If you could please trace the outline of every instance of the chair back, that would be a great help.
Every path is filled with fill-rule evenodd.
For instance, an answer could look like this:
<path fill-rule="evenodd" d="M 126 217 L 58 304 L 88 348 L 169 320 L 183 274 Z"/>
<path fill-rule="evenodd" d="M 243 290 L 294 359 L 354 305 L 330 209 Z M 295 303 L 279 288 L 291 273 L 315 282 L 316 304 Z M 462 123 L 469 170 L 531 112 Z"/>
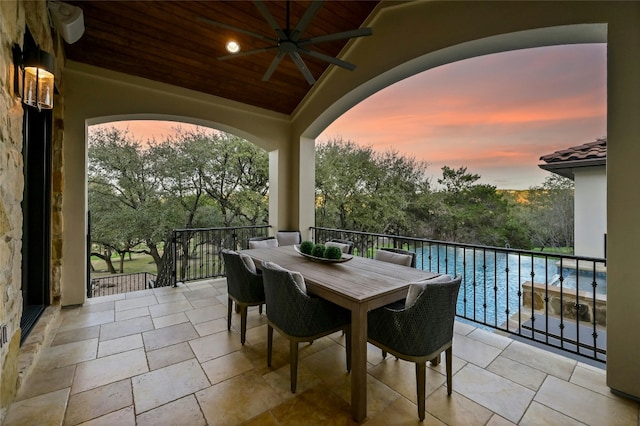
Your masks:
<path fill-rule="evenodd" d="M 335 305 L 323 299 L 316 297 L 311 297 L 301 290 L 294 280 L 291 272 L 275 264 L 268 262 L 263 262 L 262 267 L 268 320 L 283 332 L 291 336 L 299 337 L 312 336 L 350 321 L 350 313 Z"/>
<path fill-rule="evenodd" d="M 227 280 L 228 293 L 239 301 L 246 303 L 256 303 L 265 300 L 263 281 L 262 276 L 249 270 L 240 254 L 234 251 L 223 249 L 221 251 L 224 262 Z"/>
<path fill-rule="evenodd" d="M 397 248 L 379 248 L 374 255 L 374 259 L 379 260 L 400 264 L 411 267 L 416 268 L 416 254 L 415 252 Z"/>
<path fill-rule="evenodd" d="M 298 230 L 283 230 L 276 233 L 276 237 L 279 246 L 287 246 L 291 245 L 300 244 L 302 240 L 301 232 Z"/>
<path fill-rule="evenodd" d="M 278 247 L 278 243 L 277 239 L 273 236 L 269 236 L 265 237 L 253 237 L 249 239 L 248 244 L 248 248 L 251 249 Z"/>
<path fill-rule="evenodd" d="M 354 242 L 349 240 L 337 239 L 331 239 L 325 243 L 326 248 L 327 247 L 332 246 L 340 248 L 343 253 L 348 254 L 353 254 Z"/>
<path fill-rule="evenodd" d="M 375 311 L 370 312 L 369 331 L 369 336 L 375 340 L 385 342 L 390 347 L 401 353 L 416 357 L 431 354 L 452 340 L 458 295 L 462 277 L 458 276 L 447 282 L 438 282 L 424 285 L 424 289 L 418 296 L 414 304 L 407 308 L 392 312 L 393 320 L 387 319 L 383 320 L 377 319 Z"/>

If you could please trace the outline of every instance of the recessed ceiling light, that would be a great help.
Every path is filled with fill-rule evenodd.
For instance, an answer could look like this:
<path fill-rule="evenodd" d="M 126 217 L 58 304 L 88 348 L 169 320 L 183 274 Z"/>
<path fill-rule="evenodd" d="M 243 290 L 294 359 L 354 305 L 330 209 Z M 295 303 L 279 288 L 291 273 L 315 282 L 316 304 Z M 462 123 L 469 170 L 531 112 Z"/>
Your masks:
<path fill-rule="evenodd" d="M 236 41 L 232 40 L 231 40 L 227 42 L 226 46 L 225 46 L 227 51 L 232 54 L 238 53 L 240 50 L 240 46 Z"/>

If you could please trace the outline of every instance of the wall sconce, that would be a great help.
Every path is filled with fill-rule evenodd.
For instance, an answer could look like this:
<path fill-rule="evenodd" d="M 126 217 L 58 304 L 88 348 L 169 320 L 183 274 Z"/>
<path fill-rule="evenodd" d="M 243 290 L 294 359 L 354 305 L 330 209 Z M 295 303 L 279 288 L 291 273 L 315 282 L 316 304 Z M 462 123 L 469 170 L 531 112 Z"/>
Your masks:
<path fill-rule="evenodd" d="M 55 79 L 53 74 L 55 65 L 54 57 L 47 52 L 41 50 L 27 29 L 25 33 L 24 48 L 23 52 L 18 44 L 14 44 L 12 49 L 13 53 L 14 69 L 14 93 L 18 94 L 24 104 L 41 109 L 53 109 L 54 81 Z"/>

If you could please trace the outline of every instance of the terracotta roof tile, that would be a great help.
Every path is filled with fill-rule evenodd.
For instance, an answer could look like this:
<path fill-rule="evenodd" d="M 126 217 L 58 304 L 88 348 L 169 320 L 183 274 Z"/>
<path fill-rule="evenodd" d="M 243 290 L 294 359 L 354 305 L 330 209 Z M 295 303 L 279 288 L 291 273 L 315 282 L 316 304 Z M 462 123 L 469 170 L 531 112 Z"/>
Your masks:
<path fill-rule="evenodd" d="M 547 163 L 555 163 L 569 161 L 573 161 L 593 159 L 606 159 L 607 155 L 607 138 L 605 137 L 592 142 L 562 150 L 557 151 L 551 154 L 545 155 L 540 157 L 540 160 L 544 161 Z"/>

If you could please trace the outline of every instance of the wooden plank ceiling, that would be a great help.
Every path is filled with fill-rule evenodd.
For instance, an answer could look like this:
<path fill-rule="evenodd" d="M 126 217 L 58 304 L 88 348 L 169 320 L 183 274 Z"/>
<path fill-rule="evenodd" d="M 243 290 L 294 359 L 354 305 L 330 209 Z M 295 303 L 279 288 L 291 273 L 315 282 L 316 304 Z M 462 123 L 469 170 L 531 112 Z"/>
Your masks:
<path fill-rule="evenodd" d="M 252 1 L 210 1 L 67 1 L 83 10 L 86 31 L 79 41 L 70 45 L 65 43 L 65 52 L 68 59 L 210 94 L 286 114 L 292 113 L 311 87 L 290 58 L 285 56 L 267 83 L 262 81 L 262 77 L 276 54 L 277 49 L 223 61 L 216 59 L 227 54 L 224 45 L 230 39 L 236 39 L 244 51 L 270 46 L 270 42 L 203 22 L 200 17 L 224 23 L 272 38 L 278 38 Z M 313 19 L 301 38 L 307 38 L 360 28 L 379 1 L 326 1 Z M 264 1 L 266 6 L 282 29 L 286 29 L 286 1 Z M 319 52 L 334 57 L 338 55 L 348 40 L 341 40 L 316 44 L 310 47 Z M 293 29 L 311 3 L 310 1 L 290 1 L 290 28 Z M 303 54 L 303 59 L 313 76 L 318 79 L 329 66 L 327 62 Z"/>

